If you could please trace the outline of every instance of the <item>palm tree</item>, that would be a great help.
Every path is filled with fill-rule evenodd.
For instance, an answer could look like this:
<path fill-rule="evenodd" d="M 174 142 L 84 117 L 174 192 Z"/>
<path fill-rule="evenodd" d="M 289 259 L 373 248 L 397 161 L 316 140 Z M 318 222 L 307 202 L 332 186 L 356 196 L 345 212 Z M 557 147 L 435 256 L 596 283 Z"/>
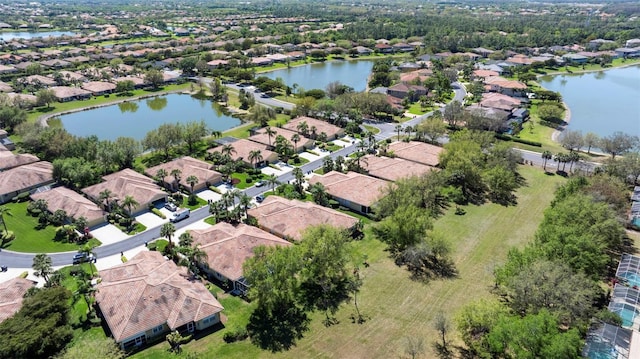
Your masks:
<path fill-rule="evenodd" d="M 402 126 L 401 125 L 397 125 L 396 124 L 395 129 L 397 132 L 397 139 L 399 142 L 400 138 L 400 134 L 402 130 Z"/>
<path fill-rule="evenodd" d="M 267 184 L 271 187 L 272 192 L 275 193 L 275 188 L 279 183 L 277 176 L 273 175 L 275 174 L 270 174 L 266 179 Z"/>
<path fill-rule="evenodd" d="M 106 189 L 99 193 L 99 199 L 102 203 L 103 200 L 105 204 L 105 208 L 108 212 L 111 208 L 110 199 L 113 195 L 113 192 L 108 189 Z"/>
<path fill-rule="evenodd" d="M 226 156 L 231 157 L 232 153 L 237 153 L 233 145 L 229 144 L 226 144 L 222 146 L 221 153 Z"/>
<path fill-rule="evenodd" d="M 575 164 L 575 163 L 580 161 L 581 157 L 577 152 L 573 151 L 572 151 L 567 155 L 567 159 L 570 163 L 570 172 L 572 172 L 573 165 Z"/>
<path fill-rule="evenodd" d="M 156 173 L 156 179 L 160 180 L 163 187 L 165 187 L 165 183 L 164 180 L 167 175 L 168 177 L 168 174 L 166 170 L 161 168 Z"/>
<path fill-rule="evenodd" d="M 6 222 L 4 218 L 5 215 L 11 216 L 12 215 L 10 210 L 8 207 L 4 206 L 0 206 L 0 221 L 3 225 L 5 234 L 6 233 L 8 233 L 8 228 L 7 230 Z"/>
<path fill-rule="evenodd" d="M 95 257 L 95 253 L 93 251 L 96 245 L 92 245 L 88 243 L 87 244 L 80 248 L 79 252 L 85 255 L 87 259 L 88 258 Z M 92 278 L 94 274 L 93 269 L 93 265 L 90 261 L 89 264 L 91 274 Z"/>
<path fill-rule="evenodd" d="M 541 154 L 543 161 L 543 170 L 547 171 L 546 170 L 546 167 L 547 161 L 553 158 L 553 154 L 550 151 L 546 150 Z"/>
<path fill-rule="evenodd" d="M 307 123 L 305 122 L 307 121 L 302 121 L 297 124 L 296 128 L 301 135 L 305 135 L 307 133 L 308 129 L 309 128 Z"/>
<path fill-rule="evenodd" d="M 197 177 L 193 175 L 191 175 L 186 178 L 186 182 L 190 185 L 191 193 L 195 192 L 194 191 L 194 187 L 199 181 Z"/>
<path fill-rule="evenodd" d="M 291 138 L 291 140 L 294 144 L 294 148 L 297 153 L 297 144 L 300 140 L 300 136 L 297 134 L 293 134 Z"/>
<path fill-rule="evenodd" d="M 268 138 L 269 145 L 271 148 L 271 137 L 278 133 L 269 126 L 268 125 L 265 129 L 265 133 L 267 134 Z"/>
<path fill-rule="evenodd" d="M 217 130 L 213 130 L 211 134 L 214 138 L 218 138 L 222 136 L 222 132 Z"/>
<path fill-rule="evenodd" d="M 186 231 L 179 236 L 179 246 L 186 247 L 190 247 L 193 243 L 194 240 L 190 232 Z"/>
<path fill-rule="evenodd" d="M 127 212 L 130 217 L 131 217 L 133 208 L 139 205 L 139 204 L 135 199 L 134 197 L 130 195 L 126 195 L 121 204 L 123 207 L 127 208 Z"/>
<path fill-rule="evenodd" d="M 304 190 L 303 186 L 304 180 L 304 174 L 300 168 L 298 167 L 297 167 L 293 169 L 292 173 L 295 179 L 295 185 L 296 189 L 300 194 L 304 194 Z"/>
<path fill-rule="evenodd" d="M 239 198 L 239 205 L 242 210 L 244 217 L 245 215 L 246 218 L 248 209 L 251 203 L 251 197 L 245 194 L 246 193 L 241 193 L 240 197 Z"/>
<path fill-rule="evenodd" d="M 168 245 L 171 247 L 173 246 L 172 239 L 173 234 L 175 234 L 176 229 L 174 225 L 171 223 L 166 223 L 162 225 L 160 232 L 160 236 L 167 238 L 169 243 Z"/>
<path fill-rule="evenodd" d="M 260 163 L 263 159 L 263 157 L 260 150 L 254 150 L 250 151 L 248 158 L 254 168 L 257 168 L 258 163 Z M 255 166 L 254 164 L 255 161 Z"/>
<path fill-rule="evenodd" d="M 49 276 L 53 271 L 51 258 L 45 254 L 37 254 L 33 260 L 32 268 L 34 271 L 34 275 L 43 277 L 46 283 L 49 283 Z"/>
<path fill-rule="evenodd" d="M 407 126 L 406 128 L 405 126 L 404 132 L 407 133 L 407 134 L 409 141 L 411 137 L 411 133 L 413 130 L 412 126 Z"/>
<path fill-rule="evenodd" d="M 315 140 L 317 136 L 317 127 L 312 125 L 309 130 L 310 131 L 310 135 L 313 140 Z"/>
<path fill-rule="evenodd" d="M 179 190 L 179 184 L 181 177 L 182 172 L 178 169 L 173 169 L 172 171 L 171 169 L 170 175 L 174 177 L 175 182 L 176 186 L 176 191 Z"/>

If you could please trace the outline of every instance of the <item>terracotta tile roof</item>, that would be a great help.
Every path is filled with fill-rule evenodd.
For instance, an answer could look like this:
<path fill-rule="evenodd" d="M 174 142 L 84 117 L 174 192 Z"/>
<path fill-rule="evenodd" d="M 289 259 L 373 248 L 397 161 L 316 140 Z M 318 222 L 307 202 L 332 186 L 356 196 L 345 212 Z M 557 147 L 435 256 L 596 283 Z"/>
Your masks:
<path fill-rule="evenodd" d="M 230 143 L 233 147 L 236 152 L 231 154 L 235 161 L 241 159 L 250 164 L 249 157 L 251 151 L 258 150 L 260 151 L 264 161 L 274 162 L 278 158 L 278 154 L 274 152 L 267 149 L 267 145 L 257 142 L 252 141 L 245 139 L 240 139 L 231 143 Z M 212 153 L 217 152 L 221 152 L 223 146 L 219 146 L 214 148 L 209 149 L 207 152 Z M 275 137 L 272 137 L 272 143 L 275 141 Z"/>
<path fill-rule="evenodd" d="M 89 96 L 92 92 L 79 88 L 75 87 L 63 86 L 56 86 L 50 88 L 54 93 L 55 97 L 59 99 L 65 99 L 78 96 Z"/>
<path fill-rule="evenodd" d="M 4 321 L 15 314 L 21 307 L 24 295 L 28 290 L 29 288 L 34 287 L 36 283 L 30 280 L 18 277 L 2 283 L 0 283 L 0 322 Z"/>
<path fill-rule="evenodd" d="M 186 188 L 190 188 L 190 185 L 185 180 L 190 176 L 194 176 L 198 178 L 198 184 L 205 184 L 203 183 L 215 184 L 222 181 L 222 175 L 218 172 L 210 169 L 212 164 L 187 156 L 146 169 L 145 173 L 149 176 L 154 177 L 159 169 L 163 169 L 170 175 L 164 180 L 167 181 L 174 182 L 174 178 L 169 174 L 172 170 L 177 169 L 181 171 L 180 184 Z"/>
<path fill-rule="evenodd" d="M 209 228 L 198 230 L 191 230 L 190 233 L 194 239 L 194 244 L 199 244 L 201 249 L 208 255 L 207 263 L 209 267 L 229 279 L 234 281 L 243 278 L 243 273 L 242 267 L 245 261 L 254 255 L 254 248 L 260 246 L 288 246 L 292 244 L 285 240 L 255 227 L 243 224 L 238 224 L 237 227 L 225 222 L 221 222 Z"/>
<path fill-rule="evenodd" d="M 56 81 L 51 78 L 45 76 L 39 75 L 32 75 L 25 78 L 25 82 L 30 84 L 34 84 L 39 83 L 46 86 L 52 86 L 56 85 Z"/>
<path fill-rule="evenodd" d="M 494 77 L 489 77 L 485 79 L 485 83 L 488 84 L 498 86 L 503 88 L 518 89 L 522 90 L 527 89 L 527 86 L 523 83 L 518 81 L 510 80 L 497 76 L 492 76 Z"/>
<path fill-rule="evenodd" d="M 499 73 L 495 71 L 479 69 L 480 70 L 477 70 L 473 71 L 473 77 L 487 78 L 488 77 L 499 76 Z"/>
<path fill-rule="evenodd" d="M 64 187 L 57 187 L 49 190 L 32 194 L 31 197 L 34 200 L 42 199 L 48 202 L 48 210 L 52 213 L 59 209 L 63 210 L 71 217 L 77 219 L 81 217 L 85 217 L 89 223 L 103 217 L 106 213 L 102 210 L 94 203 L 88 199 L 74 191 Z"/>
<path fill-rule="evenodd" d="M 23 190 L 43 184 L 49 183 L 53 181 L 53 167 L 51 163 L 45 161 L 41 161 L 16 167 L 0 173 L 0 195 Z"/>
<path fill-rule="evenodd" d="M 369 175 L 390 181 L 394 181 L 413 176 L 419 176 L 432 170 L 434 168 L 420 163 L 407 160 L 400 158 L 394 158 L 371 155 L 367 155 L 361 162 L 361 166 L 367 171 Z"/>
<path fill-rule="evenodd" d="M 37 101 L 37 96 L 29 94 L 20 94 L 12 92 L 10 92 L 6 95 L 12 100 L 16 99 L 14 98 L 19 98 L 25 101 L 31 102 L 34 103 Z"/>
<path fill-rule="evenodd" d="M 93 82 L 88 82 L 84 83 L 81 85 L 82 89 L 89 91 L 93 93 L 100 93 L 108 91 L 112 91 L 115 90 L 116 86 L 115 84 L 109 82 L 95 81 L 91 81 Z"/>
<path fill-rule="evenodd" d="M 349 172 L 346 174 L 333 171 L 321 176 L 315 175 L 309 179 L 309 184 L 322 183 L 325 187 L 327 192 L 334 197 L 340 198 L 363 206 L 370 207 L 382 196 L 382 191 L 388 186 L 388 182 L 383 180 L 353 172 Z"/>
<path fill-rule="evenodd" d="M 308 127 L 308 133 L 311 134 L 310 128 L 316 126 L 316 136 L 323 132 L 330 138 L 334 138 L 339 135 L 344 134 L 345 130 L 328 122 L 313 118 L 304 116 L 300 116 L 291 120 L 283 126 L 283 128 L 296 132 L 298 131 L 297 127 L 300 122 L 306 122 Z"/>
<path fill-rule="evenodd" d="M 12 86 L 4 82 L 0 81 L 0 92 L 11 92 L 13 91 Z"/>
<path fill-rule="evenodd" d="M 192 280 L 184 267 L 178 267 L 170 260 L 165 259 L 161 253 L 153 251 L 142 251 L 125 263 L 100 271 L 102 281 L 97 285 L 96 300 L 116 342 L 117 342 L 165 323 L 173 330 L 190 322 L 198 321 L 222 311 L 222 306 L 201 282 Z"/>
<path fill-rule="evenodd" d="M 0 145 L 0 171 L 6 170 L 23 165 L 24 165 L 40 161 L 37 156 L 30 154 L 14 154 L 5 148 L 4 146 Z"/>
<path fill-rule="evenodd" d="M 113 199 L 123 199 L 128 195 L 132 196 L 141 207 L 160 199 L 166 197 L 166 193 L 151 179 L 130 169 L 124 169 L 124 170 L 102 177 L 106 181 L 83 189 L 82 191 L 97 202 L 101 192 L 108 188 L 113 194 Z"/>
<path fill-rule="evenodd" d="M 498 93 L 485 93 L 482 95 L 482 99 L 478 104 L 483 107 L 488 107 L 511 111 L 512 109 L 521 106 L 521 101 L 513 97 Z"/>
<path fill-rule="evenodd" d="M 248 210 L 248 215 L 257 219 L 260 227 L 280 236 L 297 240 L 301 240 L 304 230 L 311 226 L 324 224 L 328 224 L 339 228 L 348 229 L 356 225 L 358 221 L 356 218 L 329 208 L 321 206 L 311 202 L 305 202 L 297 200 L 291 200 L 277 196 L 269 196 L 257 207 Z"/>
<path fill-rule="evenodd" d="M 135 76 L 127 76 L 123 77 L 114 78 L 113 81 L 116 84 L 123 81 L 132 81 L 136 87 L 144 84 L 145 83 L 143 78 Z"/>
<path fill-rule="evenodd" d="M 308 146 L 313 142 L 312 140 L 300 135 L 295 131 L 292 131 L 288 129 L 272 127 L 271 129 L 277 133 L 271 136 L 270 142 L 272 146 L 275 144 L 276 136 L 281 135 L 289 141 L 294 145 L 291 139 L 294 134 L 298 134 L 301 140 L 297 143 L 296 151 L 300 151 L 303 147 Z M 254 135 L 249 137 L 249 140 L 268 145 L 269 143 L 269 137 L 266 133 L 266 129 L 262 128 Z"/>
<path fill-rule="evenodd" d="M 394 142 L 389 145 L 388 151 L 393 153 L 396 157 L 423 164 L 430 166 L 436 166 L 440 163 L 438 157 L 444 148 L 422 142 L 414 141 L 409 142 Z"/>
<path fill-rule="evenodd" d="M 79 73 L 71 71 L 63 70 L 59 71 L 59 72 L 61 76 L 62 74 L 62 78 L 66 80 L 67 78 L 70 79 L 74 80 L 85 81 L 87 80 L 85 76 Z"/>

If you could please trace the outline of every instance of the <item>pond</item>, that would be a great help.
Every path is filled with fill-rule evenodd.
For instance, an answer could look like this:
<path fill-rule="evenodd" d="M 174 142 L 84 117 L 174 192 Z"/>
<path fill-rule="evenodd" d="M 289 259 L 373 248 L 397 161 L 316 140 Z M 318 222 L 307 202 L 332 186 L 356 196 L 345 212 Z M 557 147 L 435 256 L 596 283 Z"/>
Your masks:
<path fill-rule="evenodd" d="M 66 31 L 58 31 L 36 32 L 22 31 L 20 32 L 0 32 L 0 40 L 6 41 L 10 41 L 16 39 L 26 39 L 43 38 L 52 37 L 71 36 L 76 34 L 74 32 Z"/>
<path fill-rule="evenodd" d="M 291 87 L 295 84 L 305 90 L 316 89 L 320 89 L 324 90 L 328 84 L 335 81 L 339 81 L 343 84 L 352 87 L 356 91 L 363 91 L 366 89 L 367 81 L 373 67 L 374 61 L 370 60 L 353 60 L 347 61 L 336 60 L 321 62 L 285 69 L 277 70 L 257 75 L 260 76 L 266 76 L 272 79 L 282 78 L 285 84 Z"/>
<path fill-rule="evenodd" d="M 239 125 L 242 121 L 226 113 L 222 107 L 207 99 L 198 99 L 186 94 L 171 94 L 130 101 L 60 116 L 63 127 L 70 133 L 77 136 L 86 136 L 95 135 L 102 140 L 113 140 L 121 136 L 131 137 L 141 141 L 148 132 L 165 123 L 184 123 L 203 120 L 210 130 L 224 131 Z"/>
<path fill-rule="evenodd" d="M 568 128 L 572 130 L 579 130 L 583 133 L 592 132 L 602 137 L 607 136 L 617 131 L 621 131 L 634 135 L 640 135 L 640 65 L 588 73 L 540 77 L 539 83 L 544 87 L 550 90 L 559 92 L 571 112 L 571 120 Z"/>

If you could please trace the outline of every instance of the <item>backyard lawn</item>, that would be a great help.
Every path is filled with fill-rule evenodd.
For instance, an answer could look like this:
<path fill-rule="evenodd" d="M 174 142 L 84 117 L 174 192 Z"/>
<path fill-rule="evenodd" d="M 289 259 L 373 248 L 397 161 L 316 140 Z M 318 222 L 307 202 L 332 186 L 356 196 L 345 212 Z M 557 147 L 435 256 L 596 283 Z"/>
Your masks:
<path fill-rule="evenodd" d="M 5 215 L 4 218 L 6 222 L 7 228 L 15 233 L 16 239 L 12 241 L 4 248 L 13 251 L 35 253 L 46 253 L 72 251 L 78 250 L 82 245 L 58 242 L 54 241 L 56 228 L 50 225 L 43 229 L 35 229 L 38 225 L 38 218 L 30 216 L 27 212 L 28 201 L 20 203 L 9 203 L 2 205 L 10 210 L 11 215 Z M 88 243 L 97 246 L 101 244 L 97 239 L 91 239 Z"/>
<path fill-rule="evenodd" d="M 466 215 L 455 215 L 452 207 L 444 216 L 435 222 L 435 228 L 450 240 L 454 249 L 453 255 L 459 275 L 454 279 L 433 281 L 427 284 L 411 280 L 407 271 L 396 266 L 388 256 L 383 244 L 371 238 L 369 226 L 365 228 L 366 238 L 354 243 L 354 252 L 371 266 L 361 269 L 364 284 L 358 296 L 359 309 L 369 319 L 363 324 L 354 324 L 349 317 L 355 312 L 353 303 L 346 304 L 337 312 L 338 324 L 327 328 L 322 324 L 323 312 L 312 315 L 311 330 L 289 351 L 275 354 L 257 349 L 248 340 L 232 344 L 225 344 L 222 337 L 227 328 L 185 345 L 183 354 L 176 356 L 167 352 L 168 344 L 162 343 L 134 355 L 133 358 L 179 358 L 195 352 L 206 357 L 233 358 L 292 358 L 323 357 L 346 358 L 394 358 L 403 357 L 407 336 L 424 339 L 425 358 L 435 358 L 431 343 L 439 336 L 433 328 L 433 320 L 440 311 L 452 317 L 464 305 L 485 297 L 491 297 L 490 290 L 493 283 L 492 268 L 503 262 L 510 247 L 520 247 L 531 240 L 543 216 L 543 212 L 552 200 L 555 188 L 564 181 L 563 177 L 546 175 L 538 168 L 520 166 L 520 170 L 528 185 L 518 190 L 518 206 L 507 207 L 491 204 L 464 207 Z M 228 319 L 228 328 L 235 328 L 248 321 L 249 305 L 232 297 L 221 297 Z M 461 344 L 453 327 L 450 335 L 455 344 Z"/>

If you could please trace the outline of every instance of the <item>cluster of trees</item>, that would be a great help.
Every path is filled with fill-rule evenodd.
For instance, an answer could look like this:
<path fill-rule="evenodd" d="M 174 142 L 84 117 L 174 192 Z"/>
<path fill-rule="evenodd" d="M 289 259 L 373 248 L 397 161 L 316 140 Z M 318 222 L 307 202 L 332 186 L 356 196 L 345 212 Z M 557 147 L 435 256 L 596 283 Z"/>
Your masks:
<path fill-rule="evenodd" d="M 162 152 L 165 158 L 168 159 L 171 157 L 170 152 L 174 147 L 186 145 L 188 154 L 194 153 L 196 145 L 201 139 L 209 134 L 209 130 L 204 121 L 191 121 L 184 124 L 178 123 L 168 123 L 160 125 L 158 128 L 148 132 L 145 136 L 141 143 L 144 150 L 153 150 Z"/>
<path fill-rule="evenodd" d="M 624 155 L 635 149 L 640 149 L 640 140 L 638 136 L 633 135 L 618 131 L 610 135 L 600 138 L 597 134 L 590 132 L 583 135 L 581 131 L 577 130 L 565 130 L 560 140 L 562 146 L 571 151 L 578 151 L 587 146 L 587 153 L 590 153 L 591 149 L 596 147 L 606 153 L 611 155 L 612 159 L 620 155 Z"/>
<path fill-rule="evenodd" d="M 504 300 L 500 302 L 486 301 L 475 303 L 465 308 L 458 316 L 458 328 L 467 347 L 478 357 L 512 357 L 533 358 L 538 357 L 571 358 L 579 356 L 582 346 L 581 336 L 594 318 L 616 324 L 620 324 L 620 318 L 608 312 L 603 306 L 606 299 L 598 281 L 615 271 L 616 260 L 624 249 L 624 229 L 618 219 L 619 212 L 616 208 L 625 196 L 625 188 L 620 181 L 605 175 L 599 175 L 591 178 L 577 177 L 570 180 L 556 191 L 556 196 L 538 229 L 534 241 L 521 250 L 513 249 L 509 252 L 506 263 L 495 270 L 495 290 Z"/>
<path fill-rule="evenodd" d="M 252 93 L 248 92 L 243 89 L 240 89 L 238 97 L 240 102 L 240 109 L 246 110 L 255 105 L 255 99 Z"/>
<path fill-rule="evenodd" d="M 255 256 L 247 260 L 244 265 L 244 271 L 247 281 L 251 286 L 248 294 L 250 299 L 258 303 L 250 317 L 247 329 L 253 343 L 262 348 L 277 351 L 289 349 L 304 333 L 308 328 L 309 320 L 308 313 L 314 311 L 325 312 L 324 324 L 328 326 L 337 323 L 335 314 L 341 304 L 352 298 L 354 302 L 358 320 L 363 320 L 357 305 L 356 295 L 361 285 L 357 267 L 351 254 L 348 235 L 344 231 L 325 225 L 307 228 L 299 245 L 287 247 L 260 247 L 255 249 Z"/>

